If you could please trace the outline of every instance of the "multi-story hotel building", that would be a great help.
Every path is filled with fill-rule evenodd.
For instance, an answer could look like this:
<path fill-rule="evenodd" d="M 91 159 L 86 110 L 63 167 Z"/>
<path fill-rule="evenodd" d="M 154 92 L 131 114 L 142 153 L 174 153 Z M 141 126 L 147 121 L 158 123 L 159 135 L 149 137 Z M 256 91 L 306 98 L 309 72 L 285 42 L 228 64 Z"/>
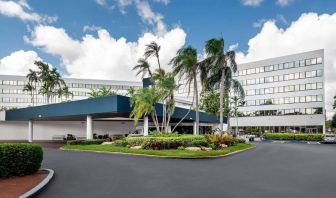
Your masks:
<path fill-rule="evenodd" d="M 237 118 L 230 118 L 230 124 L 234 129 L 238 123 L 239 131 L 245 131 L 292 132 L 303 132 L 310 133 L 323 132 L 325 121 L 324 88 L 324 50 L 317 50 L 308 52 L 253 62 L 238 65 L 238 70 L 234 77 L 240 81 L 244 88 L 246 94 L 244 106 L 239 107 L 240 114 Z"/>
<path fill-rule="evenodd" d="M 67 78 L 63 78 L 69 88 L 70 92 L 74 93 L 72 97 L 68 99 L 74 100 L 87 99 L 90 95 L 90 91 L 105 87 L 112 90 L 119 94 L 126 94 L 129 88 L 132 87 L 136 89 L 142 87 L 142 82 L 130 81 L 101 80 L 83 79 Z M 24 76 L 4 75 L 0 75 L 0 108 L 19 108 L 23 107 L 32 106 L 32 102 L 31 97 L 29 92 L 24 92 L 23 89 L 24 85 L 28 82 L 27 78 Z M 45 100 L 44 100 L 42 95 L 38 95 L 34 100 L 35 105 L 40 105 L 45 104 Z M 61 102 L 63 100 L 68 100 L 65 98 L 60 98 L 56 97 L 51 103 Z M 36 88 L 39 89 L 39 87 Z"/>

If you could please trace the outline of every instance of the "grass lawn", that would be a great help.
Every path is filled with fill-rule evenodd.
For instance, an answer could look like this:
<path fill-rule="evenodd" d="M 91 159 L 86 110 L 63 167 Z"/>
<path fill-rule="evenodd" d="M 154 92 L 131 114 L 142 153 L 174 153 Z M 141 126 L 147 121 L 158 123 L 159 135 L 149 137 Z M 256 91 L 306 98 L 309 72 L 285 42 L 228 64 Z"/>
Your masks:
<path fill-rule="evenodd" d="M 104 152 L 119 153 L 123 153 L 138 154 L 158 156 L 165 157 L 190 158 L 200 158 L 207 157 L 220 156 L 247 149 L 255 146 L 251 144 L 238 144 L 234 146 L 232 146 L 222 150 L 204 151 L 197 151 L 175 150 L 149 150 L 139 149 L 139 150 L 127 148 L 128 147 L 120 147 L 109 145 L 67 145 L 63 146 L 63 149 L 67 150 L 71 150 L 94 151 Z"/>

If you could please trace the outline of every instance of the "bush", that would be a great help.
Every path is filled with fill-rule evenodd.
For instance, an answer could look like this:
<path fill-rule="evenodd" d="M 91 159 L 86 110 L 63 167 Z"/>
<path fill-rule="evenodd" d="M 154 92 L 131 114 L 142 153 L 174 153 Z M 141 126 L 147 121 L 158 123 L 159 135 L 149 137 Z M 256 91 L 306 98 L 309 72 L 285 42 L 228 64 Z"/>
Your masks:
<path fill-rule="evenodd" d="M 43 159 L 43 152 L 41 147 L 37 145 L 33 144 L 0 144 L 0 178 L 4 177 L 17 176 L 22 176 L 32 174 L 38 171 L 41 166 L 41 163 Z"/>
<path fill-rule="evenodd" d="M 239 138 L 235 138 L 235 143 L 237 144 L 242 143 L 246 143 L 246 140 L 244 139 Z"/>
<path fill-rule="evenodd" d="M 159 131 L 155 131 L 150 135 L 153 137 L 177 137 L 180 135 L 176 132 L 170 133 L 167 133 Z"/>
<path fill-rule="evenodd" d="M 143 137 L 128 137 L 125 139 L 130 146 L 136 146 L 141 145 L 146 149 L 176 149 L 180 146 L 188 147 L 189 146 L 208 146 L 208 144 L 207 140 L 204 136 L 200 135 L 180 135 L 182 136 L 174 137 L 155 137 L 151 136 Z"/>
<path fill-rule="evenodd" d="M 308 134 L 300 133 L 302 134 L 288 133 L 265 133 L 263 136 L 264 139 L 271 140 L 289 140 L 306 141 L 322 141 L 323 139 L 323 134 Z"/>
<path fill-rule="evenodd" d="M 238 140 L 231 135 L 223 133 L 219 133 L 221 134 L 212 134 L 206 135 L 206 137 L 209 142 L 214 144 L 216 148 L 220 148 L 221 143 L 222 144 L 226 144 L 228 146 L 232 146 L 236 144 Z"/>
<path fill-rule="evenodd" d="M 98 145 L 103 143 L 105 141 L 100 139 L 99 139 L 96 139 L 92 140 L 80 140 L 68 141 L 67 144 L 70 145 Z"/>
<path fill-rule="evenodd" d="M 112 143 L 116 146 L 124 147 L 129 146 L 128 142 L 124 139 L 120 139 L 113 142 L 115 143 Z"/>

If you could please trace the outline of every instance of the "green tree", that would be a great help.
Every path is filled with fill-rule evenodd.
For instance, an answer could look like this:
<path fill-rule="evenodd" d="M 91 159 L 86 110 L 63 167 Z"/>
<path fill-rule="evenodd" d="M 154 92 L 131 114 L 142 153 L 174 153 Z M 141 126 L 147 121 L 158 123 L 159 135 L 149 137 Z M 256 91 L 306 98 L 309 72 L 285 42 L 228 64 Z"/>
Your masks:
<path fill-rule="evenodd" d="M 139 60 L 138 58 L 137 65 L 133 67 L 133 70 L 138 70 L 137 75 L 142 75 L 142 78 L 144 78 L 148 75 L 149 75 L 151 79 L 153 76 L 152 72 L 150 68 L 150 64 L 148 63 L 146 59 L 140 58 Z"/>
<path fill-rule="evenodd" d="M 173 67 L 173 72 L 178 75 L 181 80 L 182 76 L 186 81 L 186 83 L 188 87 L 188 93 L 190 93 L 190 89 L 193 83 L 193 96 L 195 99 L 196 122 L 196 129 L 195 134 L 199 134 L 199 110 L 198 87 L 197 78 L 199 71 L 199 67 L 197 57 L 197 53 L 196 49 L 195 49 L 190 46 L 188 46 L 188 47 L 180 49 L 177 53 L 176 57 L 173 58 L 170 63 Z"/>
<path fill-rule="evenodd" d="M 25 92 L 26 92 L 30 93 L 31 99 L 31 103 L 34 107 L 34 88 L 32 84 L 30 83 L 32 82 L 28 82 L 28 83 L 24 85 L 23 90 Z"/>
<path fill-rule="evenodd" d="M 116 92 L 111 90 L 111 88 L 108 88 L 104 86 L 104 87 L 94 90 L 90 90 L 92 91 L 88 94 L 90 95 L 89 98 L 96 98 L 100 97 L 113 96 L 118 94 Z"/>
<path fill-rule="evenodd" d="M 159 69 L 161 69 L 160 59 L 159 54 L 159 52 L 161 48 L 162 47 L 155 42 L 153 40 L 150 44 L 146 45 L 146 48 L 144 54 L 146 60 L 150 57 L 156 57 Z"/>
<path fill-rule="evenodd" d="M 210 114 L 217 116 L 219 115 L 219 102 L 220 94 L 214 90 L 212 89 L 208 89 L 210 90 L 202 90 L 202 91 L 200 95 L 200 110 L 202 110 Z"/>
<path fill-rule="evenodd" d="M 332 128 L 336 128 L 336 113 L 335 113 L 332 118 L 331 122 L 331 126 Z"/>
<path fill-rule="evenodd" d="M 39 82 L 39 78 L 36 72 L 31 69 L 29 69 L 29 73 L 26 76 L 27 80 L 28 78 L 28 82 L 27 87 L 24 87 L 24 89 L 28 89 L 30 93 L 31 97 L 31 102 L 34 107 L 35 103 L 35 97 L 37 97 L 37 83 Z"/>
<path fill-rule="evenodd" d="M 243 106 L 244 105 L 244 101 L 239 97 L 238 96 L 235 96 L 231 97 L 231 113 L 233 117 L 234 115 L 236 122 L 236 126 L 235 135 L 239 134 L 238 133 L 238 129 L 239 128 L 238 121 L 238 117 L 239 113 L 238 108 L 239 106 Z"/>
<path fill-rule="evenodd" d="M 226 93 L 234 92 L 234 95 L 238 95 L 244 99 L 245 95 L 243 88 L 240 83 L 236 80 L 232 78 L 232 74 L 237 71 L 237 65 L 235 61 L 235 51 L 229 51 L 225 52 L 224 47 L 224 38 L 214 39 L 207 40 L 205 47 L 205 51 L 207 56 L 205 60 L 200 63 L 201 70 L 203 74 L 201 77 L 205 90 L 209 87 L 216 87 L 219 83 L 220 101 L 220 106 L 219 110 L 220 114 L 220 130 L 223 131 L 223 127 L 225 96 Z M 228 129 L 229 127 L 229 113 L 228 115 Z"/>
<path fill-rule="evenodd" d="M 334 98 L 333 109 L 336 109 L 336 96 L 334 96 Z"/>

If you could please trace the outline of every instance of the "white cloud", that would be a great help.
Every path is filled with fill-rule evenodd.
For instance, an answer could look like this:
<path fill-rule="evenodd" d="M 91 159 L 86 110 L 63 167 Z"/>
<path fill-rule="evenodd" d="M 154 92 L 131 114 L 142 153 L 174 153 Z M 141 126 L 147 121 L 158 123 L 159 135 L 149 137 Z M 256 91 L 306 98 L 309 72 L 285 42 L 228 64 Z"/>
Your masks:
<path fill-rule="evenodd" d="M 47 53 L 60 57 L 61 62 L 71 77 L 104 79 L 125 80 L 134 80 L 138 79 L 132 69 L 138 58 L 142 57 L 145 49 L 145 45 L 155 40 L 161 47 L 160 54 L 162 65 L 165 69 L 171 69 L 168 65 L 170 59 L 176 55 L 177 50 L 181 48 L 185 43 L 186 33 L 180 28 L 175 28 L 160 36 L 152 33 L 145 33 L 135 42 L 130 42 L 122 37 L 117 39 L 111 36 L 107 30 L 101 29 L 97 31 L 97 37 L 87 33 L 81 40 L 76 40 L 72 38 L 66 33 L 64 29 L 40 25 L 35 28 L 29 38 L 25 40 L 34 46 L 39 47 Z M 150 60 L 154 70 L 158 66 L 154 58 Z"/>
<path fill-rule="evenodd" d="M 280 6 L 286 6 L 293 2 L 295 0 L 277 0 L 276 4 Z"/>
<path fill-rule="evenodd" d="M 278 14 L 277 13 L 276 18 L 272 19 L 263 19 L 265 18 L 260 19 L 252 24 L 254 26 L 252 27 L 258 28 L 262 27 L 264 23 L 271 21 L 276 22 L 280 22 L 286 25 L 288 24 L 288 22 L 284 16 L 280 14 Z"/>
<path fill-rule="evenodd" d="M 258 28 L 262 27 L 262 25 L 268 20 L 264 19 L 259 19 L 259 20 L 253 23 L 253 27 Z"/>
<path fill-rule="evenodd" d="M 98 30 L 103 29 L 101 27 L 93 25 L 85 25 L 83 28 L 83 32 L 97 31 Z"/>
<path fill-rule="evenodd" d="M 8 1 L 0 0 L 0 14 L 4 15 L 8 17 L 18 18 L 22 20 L 23 21 L 30 21 L 40 23 L 51 23 L 56 21 L 57 17 L 50 16 L 44 15 L 40 15 L 37 13 L 30 11 L 32 10 L 26 0 L 21 0 L 17 2 L 15 1 Z"/>
<path fill-rule="evenodd" d="M 336 93 L 336 36 L 336 13 L 331 15 L 327 14 L 319 15 L 315 13 L 305 13 L 297 20 L 291 23 L 291 24 L 287 29 L 278 28 L 274 21 L 269 21 L 264 24 L 260 32 L 256 36 L 249 40 L 248 46 L 249 46 L 247 54 L 240 52 L 237 53 L 237 62 L 242 63 L 286 55 L 319 49 L 325 49 L 325 69 L 326 89 L 325 87 L 326 95 L 326 106 L 328 118 L 332 115 L 333 111 L 331 106 L 333 97 Z"/>
<path fill-rule="evenodd" d="M 261 4 L 263 0 L 242 0 L 243 5 L 248 6 L 252 6 L 256 7 L 260 5 Z"/>
<path fill-rule="evenodd" d="M 229 46 L 229 51 L 232 51 L 237 49 L 239 45 L 240 44 L 236 43 L 234 44 Z"/>
<path fill-rule="evenodd" d="M 5 75 L 25 75 L 28 73 L 29 69 L 36 69 L 36 67 L 33 62 L 37 61 L 42 60 L 35 51 L 26 51 L 20 50 L 15 52 L 14 52 L 7 56 L 2 58 L 0 61 L 0 74 Z"/>
<path fill-rule="evenodd" d="M 97 4 L 102 5 L 100 6 L 104 6 L 107 5 L 107 1 L 105 0 L 95 0 Z"/>

